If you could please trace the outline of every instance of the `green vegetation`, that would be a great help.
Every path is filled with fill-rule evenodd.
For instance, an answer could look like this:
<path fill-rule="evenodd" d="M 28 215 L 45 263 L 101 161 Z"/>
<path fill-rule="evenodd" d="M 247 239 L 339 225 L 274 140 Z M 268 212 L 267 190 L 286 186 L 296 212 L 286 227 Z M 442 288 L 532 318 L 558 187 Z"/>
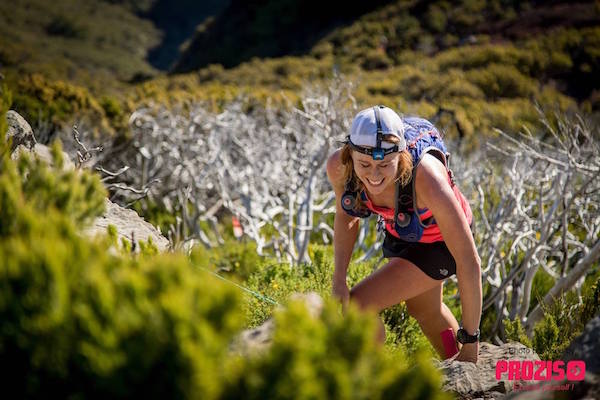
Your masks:
<path fill-rule="evenodd" d="M 507 339 L 515 340 L 533 348 L 539 355 L 542 360 L 556 360 L 560 358 L 565 350 L 576 337 L 581 334 L 587 322 L 600 313 L 600 274 L 596 268 L 595 272 L 590 273 L 583 285 L 581 302 L 575 292 L 564 293 L 551 304 L 544 308 L 544 318 L 535 326 L 532 340 L 528 337 L 519 320 L 511 321 L 507 319 L 504 323 Z"/>
<path fill-rule="evenodd" d="M 232 239 L 228 239 L 225 243 L 217 248 L 209 249 L 199 246 L 195 247 L 192 253 L 192 260 L 194 260 L 194 265 L 208 269 L 213 269 L 221 275 L 242 281 L 246 281 L 249 277 L 259 269 L 264 259 L 257 254 L 255 242 L 247 241 L 240 243 Z"/>
<path fill-rule="evenodd" d="M 440 399 L 448 397 L 439 391 L 439 374 L 432 365 L 420 358 L 409 368 L 405 360 L 385 352 L 373 343 L 374 324 L 370 316 L 357 314 L 352 308 L 345 319 L 340 319 L 335 305 L 327 303 L 323 312 L 322 322 L 312 319 L 300 304 L 291 302 L 285 312 L 276 312 L 275 317 L 276 329 L 270 351 L 263 357 L 241 359 L 223 395 L 224 399 L 265 399 L 269 398 L 288 399 L 308 399 L 317 398 L 340 399 L 390 399 L 394 398 L 413 399 Z"/>
<path fill-rule="evenodd" d="M 50 3 L 42 0 L 21 0 L 13 3 L 1 2 L 0 7 L 0 68 L 7 84 L 14 94 L 14 109 L 27 118 L 35 128 L 39 124 L 50 124 L 51 132 L 78 121 L 87 120 L 97 133 L 110 134 L 123 128 L 123 116 L 111 114 L 100 106 L 103 96 L 116 97 L 122 102 L 121 93 L 130 87 L 129 81 L 145 76 L 151 76 L 157 73 L 145 60 L 147 49 L 158 43 L 159 33 L 149 22 L 138 17 L 123 6 L 106 2 L 89 0 L 81 1 L 67 0 Z"/>
<path fill-rule="evenodd" d="M 0 115 L 4 116 L 10 108 L 12 104 L 12 96 L 11 92 L 7 89 L 6 85 L 2 83 L 0 86 Z M 0 137 L 4 137 L 8 128 L 6 118 L 0 118 Z"/>
<path fill-rule="evenodd" d="M 43 73 L 49 80 L 67 80 L 94 90 L 119 87 L 120 83 L 130 79 L 137 74 L 151 74 L 156 73 L 144 59 L 147 49 L 158 43 L 159 33 L 150 22 L 138 17 L 123 6 L 108 2 L 87 0 L 83 1 L 65 0 L 49 3 L 42 0 L 21 0 L 13 3 L 3 2 L 0 6 L 0 63 L 14 77 L 31 73 Z"/>
<path fill-rule="evenodd" d="M 29 75 L 18 81 L 15 89 L 13 108 L 21 112 L 24 118 L 29 121 L 45 121 L 49 123 L 56 129 L 60 128 L 61 124 L 67 121 L 71 122 L 75 116 L 88 122 L 98 132 L 106 132 L 111 128 L 106 119 L 107 115 L 104 107 L 99 104 L 95 97 L 90 94 L 88 90 L 80 86 L 73 85 L 63 81 L 49 81 L 40 74 Z M 111 109 L 107 109 L 114 113 L 110 115 L 114 118 L 120 116 Z"/>
<path fill-rule="evenodd" d="M 313 262 L 294 266 L 269 259 L 254 264 L 252 273 L 245 280 L 238 272 L 228 276 L 249 288 L 282 304 L 294 293 L 315 292 L 327 300 L 331 295 L 331 277 L 333 273 L 333 250 L 331 246 L 317 245 L 311 245 L 309 252 Z M 404 305 L 398 305 L 382 312 L 381 316 L 385 322 L 387 335 L 386 340 L 386 347 L 389 352 L 395 354 L 404 359 L 416 361 L 419 356 L 438 357 L 415 320 L 409 316 Z M 277 307 L 256 297 L 249 296 L 245 305 L 246 325 L 250 327 L 258 326 L 271 316 Z M 353 286 L 373 271 L 376 266 L 376 259 L 360 263 L 353 263 L 348 272 L 348 285 Z M 236 254 L 246 249 L 248 245 L 230 243 L 223 248 L 230 254 Z M 192 258 L 197 261 L 194 265 L 201 265 L 203 249 Z M 218 263 L 227 262 L 227 256 Z M 243 271 L 243 263 L 239 268 Z M 219 254 L 223 250 L 216 250 Z"/>

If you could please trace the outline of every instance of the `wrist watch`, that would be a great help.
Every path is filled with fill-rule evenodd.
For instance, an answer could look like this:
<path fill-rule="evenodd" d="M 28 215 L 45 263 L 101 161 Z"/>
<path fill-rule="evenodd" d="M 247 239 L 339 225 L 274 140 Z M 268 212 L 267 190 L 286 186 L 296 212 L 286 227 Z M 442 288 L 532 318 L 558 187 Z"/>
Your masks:
<path fill-rule="evenodd" d="M 457 332 L 457 341 L 462 344 L 473 343 L 478 342 L 479 340 L 480 335 L 480 331 L 478 328 L 473 335 L 468 334 L 466 330 L 461 327 Z"/>

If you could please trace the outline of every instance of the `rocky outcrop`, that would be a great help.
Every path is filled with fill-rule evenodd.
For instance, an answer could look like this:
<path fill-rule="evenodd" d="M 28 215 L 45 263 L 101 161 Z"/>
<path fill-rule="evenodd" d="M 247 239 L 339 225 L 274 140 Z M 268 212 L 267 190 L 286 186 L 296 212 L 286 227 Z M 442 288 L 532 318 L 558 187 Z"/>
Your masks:
<path fill-rule="evenodd" d="M 29 149 L 33 148 L 36 142 L 33 131 L 30 125 L 23 117 L 13 110 L 9 110 L 6 114 L 6 118 L 8 123 L 8 128 L 6 133 L 5 140 L 9 141 L 12 137 L 11 152 L 21 145 L 25 146 Z"/>
<path fill-rule="evenodd" d="M 600 314 L 587 323 L 582 334 L 576 339 L 571 344 L 564 352 L 562 358 L 566 362 L 573 360 L 581 360 L 585 362 L 586 372 L 584 381 L 573 384 L 573 390 L 570 398 L 579 399 L 600 399 Z"/>
<path fill-rule="evenodd" d="M 583 360 L 586 364 L 586 372 L 595 375 L 600 376 L 600 314 L 587 323 L 581 335 L 573 341 L 570 345 L 564 352 L 562 358 L 566 362 L 573 360 Z"/>
<path fill-rule="evenodd" d="M 103 216 L 97 218 L 92 225 L 83 231 L 92 236 L 106 233 L 108 225 L 112 225 L 116 227 L 119 239 L 124 239 L 137 242 L 141 240 L 148 241 L 150 238 L 160 251 L 164 251 L 168 249 L 169 245 L 169 241 L 153 226 L 142 218 L 133 210 L 124 208 L 106 199 L 106 210 Z"/>
<path fill-rule="evenodd" d="M 502 374 L 500 379 L 496 379 L 496 365 L 498 361 L 503 360 L 535 361 L 541 358 L 531 349 L 518 342 L 511 342 L 498 346 L 485 342 L 480 343 L 479 355 L 477 364 L 448 360 L 436 363 L 444 375 L 443 390 L 454 393 L 459 399 L 498 399 L 503 398 L 515 388 L 521 381 L 508 380 L 508 374 Z"/>
<path fill-rule="evenodd" d="M 90 227 L 84 229 L 84 233 L 91 235 L 106 234 L 108 225 L 112 225 L 116 227 L 119 238 L 137 241 L 151 239 L 160 251 L 168 250 L 169 244 L 168 239 L 163 236 L 160 231 L 142 218 L 133 210 L 124 208 L 106 199 L 106 209 L 104 215 L 96 219 Z M 12 110 L 7 113 L 8 129 L 6 139 L 12 138 L 11 157 L 16 159 L 25 153 L 34 154 L 49 164 L 52 164 L 52 156 L 49 148 L 36 142 L 32 128 L 19 114 Z M 63 170 L 74 170 L 75 166 L 67 154 L 63 152 Z"/>

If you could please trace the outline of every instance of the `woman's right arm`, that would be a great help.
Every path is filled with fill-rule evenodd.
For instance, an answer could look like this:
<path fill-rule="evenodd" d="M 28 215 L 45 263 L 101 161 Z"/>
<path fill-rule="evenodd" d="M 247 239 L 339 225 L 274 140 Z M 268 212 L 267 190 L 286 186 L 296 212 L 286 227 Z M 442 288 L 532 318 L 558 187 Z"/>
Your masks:
<path fill-rule="evenodd" d="M 349 299 L 349 290 L 346 281 L 347 271 L 358 234 L 359 224 L 359 218 L 348 215 L 341 207 L 341 198 L 345 190 L 345 184 L 343 174 L 343 167 L 340 158 L 341 151 L 339 150 L 330 156 L 327 162 L 327 175 L 336 195 L 336 212 L 334 222 L 334 271 L 332 285 L 332 294 L 341 301 L 345 307 Z"/>

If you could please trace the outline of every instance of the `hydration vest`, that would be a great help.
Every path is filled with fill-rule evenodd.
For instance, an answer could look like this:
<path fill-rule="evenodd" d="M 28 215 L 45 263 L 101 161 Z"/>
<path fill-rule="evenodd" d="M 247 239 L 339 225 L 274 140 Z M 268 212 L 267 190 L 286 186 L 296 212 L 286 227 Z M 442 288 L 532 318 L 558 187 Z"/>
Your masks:
<path fill-rule="evenodd" d="M 438 130 L 428 121 L 422 118 L 414 117 L 402 118 L 405 128 L 404 135 L 408 148 L 413 160 L 412 179 L 405 185 L 396 184 L 395 203 L 395 208 L 392 215 L 391 210 L 379 208 L 373 205 L 364 190 L 358 193 L 347 186 L 341 200 L 343 209 L 350 215 L 363 218 L 369 217 L 373 211 L 379 215 L 379 226 L 384 225 L 386 230 L 391 234 L 405 241 L 412 242 L 425 242 L 442 241 L 441 234 L 430 210 L 417 208 L 415 186 L 416 168 L 425 154 L 431 154 L 442 162 L 448 172 L 449 181 L 470 223 L 472 219 L 471 210 L 465 198 L 455 185 L 452 172 L 449 168 L 448 163 L 449 154 Z M 357 194 L 362 199 L 362 207 L 357 208 Z"/>

